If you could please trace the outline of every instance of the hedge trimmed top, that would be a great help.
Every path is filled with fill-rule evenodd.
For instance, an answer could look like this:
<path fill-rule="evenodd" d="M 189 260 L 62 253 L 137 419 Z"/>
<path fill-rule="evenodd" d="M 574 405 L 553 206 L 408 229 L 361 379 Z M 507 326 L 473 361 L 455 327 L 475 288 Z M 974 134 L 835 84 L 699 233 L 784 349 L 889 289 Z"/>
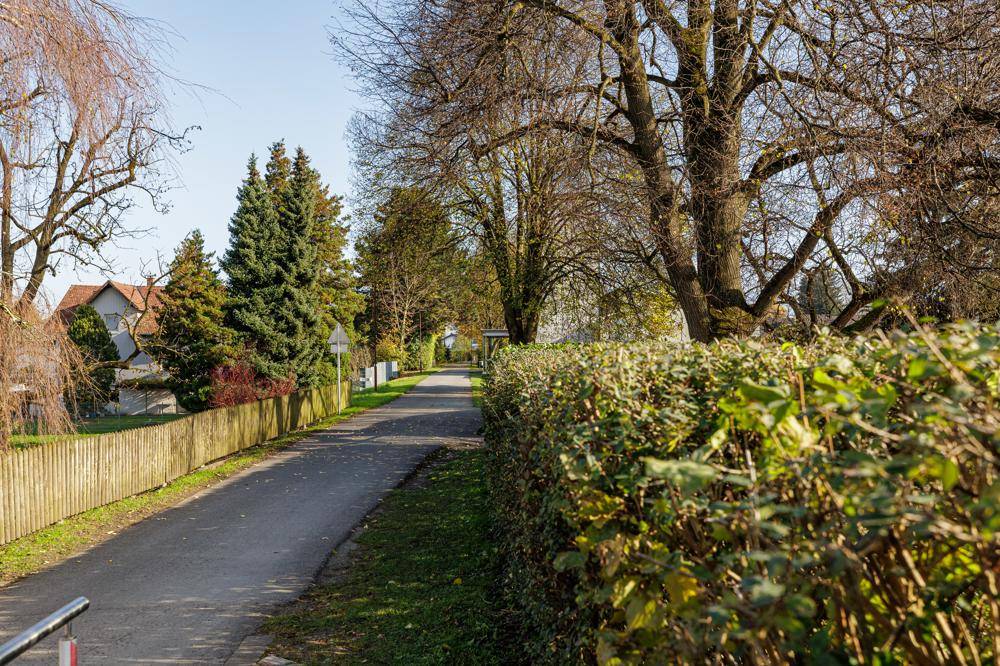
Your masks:
<path fill-rule="evenodd" d="M 989 663 L 1000 653 L 998 591 L 1000 500 L 997 394 L 1000 389 L 1000 329 L 969 325 L 930 332 L 852 339 L 826 337 L 809 347 L 753 342 L 677 346 L 661 345 L 511 348 L 500 356 L 484 390 L 488 445 L 492 451 L 491 490 L 504 538 L 509 584 L 539 660 L 595 659 L 601 663 L 736 662 Z"/>

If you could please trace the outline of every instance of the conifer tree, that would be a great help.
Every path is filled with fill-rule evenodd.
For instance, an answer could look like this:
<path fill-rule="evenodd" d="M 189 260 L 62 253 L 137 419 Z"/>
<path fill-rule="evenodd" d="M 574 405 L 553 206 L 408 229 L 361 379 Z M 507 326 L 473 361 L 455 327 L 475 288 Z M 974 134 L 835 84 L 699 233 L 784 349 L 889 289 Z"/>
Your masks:
<path fill-rule="evenodd" d="M 364 303 L 354 290 L 350 262 L 344 257 L 347 229 L 340 220 L 341 198 L 331 195 L 301 147 L 290 160 L 282 141 L 271 144 L 269 159 L 261 178 L 252 161 L 249 175 L 240 192 L 240 206 L 230 226 L 232 245 L 221 263 L 229 276 L 230 305 L 229 319 L 249 353 L 251 364 L 259 374 L 273 379 L 294 375 L 299 386 L 317 385 L 332 379 L 332 364 L 328 359 L 327 340 L 336 320 L 349 327 Z"/>
<path fill-rule="evenodd" d="M 313 385 L 332 380 L 334 376 L 334 361 L 330 358 L 326 341 L 338 321 L 352 333 L 354 316 L 363 308 L 363 298 L 355 291 L 351 264 L 344 255 L 348 230 L 341 220 L 342 203 L 340 197 L 331 194 L 301 148 L 297 150 L 294 160 L 288 158 L 285 144 L 279 141 L 272 144 L 264 178 L 279 218 L 279 227 L 293 255 L 306 227 L 311 229 L 309 238 L 313 248 L 304 248 L 311 256 L 289 259 L 293 263 L 300 264 L 303 271 L 308 267 L 315 272 L 314 295 L 308 294 L 306 284 L 300 279 L 287 283 L 289 298 L 298 302 L 294 307 L 318 310 L 320 319 L 317 327 L 310 319 L 298 318 L 289 322 L 291 336 L 300 338 L 300 344 L 295 352 L 298 358 L 296 372 L 302 385 Z M 290 198 L 301 196 L 303 201 L 310 195 L 313 199 L 313 212 L 305 220 L 291 218 Z"/>
<path fill-rule="evenodd" d="M 182 407 L 190 411 L 201 411 L 209 406 L 212 371 L 226 362 L 232 355 L 233 332 L 223 323 L 227 300 L 226 291 L 213 264 L 213 254 L 205 252 L 203 235 L 196 230 L 182 241 L 171 264 L 169 281 L 165 286 L 158 318 L 160 325 L 156 343 L 153 348 L 154 354 L 169 376 L 168 384 Z"/>
<path fill-rule="evenodd" d="M 283 140 L 272 144 L 269 149 L 269 158 L 266 165 L 264 179 L 268 190 L 271 194 L 273 202 L 276 208 L 281 206 L 281 199 L 286 193 L 289 186 L 292 174 L 292 162 L 287 156 L 285 144 Z"/>
<path fill-rule="evenodd" d="M 845 301 L 844 293 L 833 270 L 828 265 L 822 265 L 816 270 L 805 274 L 800 278 L 798 298 L 799 305 L 807 311 L 811 317 L 819 317 L 826 321 L 836 316 L 842 310 Z"/>
<path fill-rule="evenodd" d="M 90 305 L 82 304 L 75 310 L 73 320 L 68 329 L 68 335 L 82 356 L 83 362 L 81 369 L 84 374 L 75 378 L 77 400 L 88 407 L 90 411 L 98 411 L 103 405 L 116 398 L 116 392 L 114 388 L 116 373 L 114 369 L 109 367 L 100 367 L 100 364 L 117 361 L 119 357 L 118 350 L 101 315 Z"/>
<path fill-rule="evenodd" d="M 314 238 L 316 223 L 316 203 L 317 195 L 314 174 L 304 150 L 298 148 L 286 188 L 272 193 L 278 202 L 277 213 L 280 236 L 278 260 L 283 296 L 274 314 L 276 324 L 286 332 L 288 359 L 300 386 L 316 385 L 320 379 L 320 363 L 323 357 L 325 344 L 323 321 L 317 285 L 317 269 L 318 253 Z"/>
<path fill-rule="evenodd" d="M 449 320 L 455 320 L 451 295 L 459 282 L 462 258 L 447 210 L 431 193 L 420 188 L 394 188 L 373 213 L 369 224 L 360 236 L 356 245 L 358 269 L 361 281 L 368 289 L 368 304 L 369 338 L 376 347 L 376 356 L 381 356 L 377 345 L 384 344 L 387 354 L 406 360 L 406 350 L 412 340 L 424 340 L 428 334 L 441 328 Z"/>
<path fill-rule="evenodd" d="M 230 222 L 230 244 L 220 264 L 228 276 L 229 298 L 226 319 L 227 325 L 235 332 L 238 344 L 244 347 L 247 360 L 258 374 L 266 378 L 277 379 L 287 377 L 291 369 L 287 361 L 288 338 L 287 329 L 275 317 L 284 297 L 282 283 L 284 279 L 280 258 L 284 250 L 283 236 L 269 189 L 257 169 L 255 158 L 251 158 L 248 168 L 248 175 L 238 193 L 238 207 Z"/>

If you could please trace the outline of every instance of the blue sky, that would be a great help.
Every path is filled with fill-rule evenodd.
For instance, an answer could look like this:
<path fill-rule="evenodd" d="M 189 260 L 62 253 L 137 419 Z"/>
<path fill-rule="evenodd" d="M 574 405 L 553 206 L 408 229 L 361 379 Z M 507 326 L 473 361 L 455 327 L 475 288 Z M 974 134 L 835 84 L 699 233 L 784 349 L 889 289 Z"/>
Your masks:
<path fill-rule="evenodd" d="M 303 145 L 334 192 L 348 195 L 350 155 L 344 138 L 346 124 L 361 101 L 352 93 L 348 69 L 333 59 L 326 31 L 342 10 L 340 0 L 118 0 L 121 5 L 134 14 L 162 21 L 175 33 L 166 65 L 175 77 L 218 91 L 194 94 L 181 88 L 169 92 L 171 118 L 175 126 L 201 125 L 202 129 L 192 134 L 193 149 L 177 158 L 179 186 L 167 195 L 172 207 L 165 216 L 156 212 L 142 198 L 127 220 L 131 228 L 152 228 L 150 236 L 123 240 L 121 248 L 108 248 L 117 263 L 117 279 L 139 281 L 141 264 L 155 260 L 158 251 L 168 259 L 181 239 L 194 228 L 202 229 L 209 249 L 221 254 L 227 245 L 227 223 L 235 207 L 235 195 L 251 151 L 264 156 L 270 143 L 283 137 L 290 146 Z M 71 282 L 102 282 L 102 274 L 63 268 L 58 275 L 45 280 L 50 296 L 58 300 Z"/>

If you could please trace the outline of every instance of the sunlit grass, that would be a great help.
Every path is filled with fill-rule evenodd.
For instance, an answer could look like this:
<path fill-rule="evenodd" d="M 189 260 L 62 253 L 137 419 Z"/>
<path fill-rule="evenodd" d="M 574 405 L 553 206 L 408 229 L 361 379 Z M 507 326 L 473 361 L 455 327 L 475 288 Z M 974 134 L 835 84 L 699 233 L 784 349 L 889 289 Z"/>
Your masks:
<path fill-rule="evenodd" d="M 484 454 L 482 449 L 444 452 L 444 461 L 432 468 L 428 481 L 394 491 L 383 503 L 381 509 L 358 538 L 359 548 L 342 580 L 315 587 L 290 610 L 267 621 L 263 632 L 277 636 L 269 652 L 301 663 L 498 664 L 523 662 L 505 627 L 509 626 L 497 604 L 497 553 L 490 536 L 483 472 Z"/>
<path fill-rule="evenodd" d="M 472 387 L 472 399 L 475 405 L 481 408 L 482 404 L 482 388 L 483 374 L 481 369 L 473 368 L 470 372 L 470 379 Z"/>

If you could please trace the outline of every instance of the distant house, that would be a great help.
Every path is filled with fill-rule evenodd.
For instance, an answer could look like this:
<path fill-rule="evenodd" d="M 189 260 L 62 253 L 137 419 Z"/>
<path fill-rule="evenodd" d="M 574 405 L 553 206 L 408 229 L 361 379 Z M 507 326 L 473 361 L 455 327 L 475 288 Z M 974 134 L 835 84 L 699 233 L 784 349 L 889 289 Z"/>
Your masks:
<path fill-rule="evenodd" d="M 455 331 L 449 331 L 443 336 L 442 341 L 443 346 L 447 349 L 452 349 L 458 337 L 458 333 Z"/>
<path fill-rule="evenodd" d="M 68 324 L 73 320 L 77 308 L 85 304 L 92 306 L 102 317 L 117 348 L 120 359 L 128 359 L 136 350 L 136 342 L 132 336 L 132 331 L 141 341 L 154 335 L 158 331 L 157 310 L 161 303 L 162 287 L 156 286 L 149 279 L 145 285 L 131 285 L 109 280 L 99 285 L 72 285 L 63 297 L 54 313 Z M 129 369 L 118 370 L 119 402 L 107 406 L 108 411 L 124 415 L 174 413 L 179 410 L 176 400 L 170 391 L 165 388 L 163 371 L 146 353 L 140 353 L 131 361 Z M 148 314 L 141 316 L 149 308 Z"/>

